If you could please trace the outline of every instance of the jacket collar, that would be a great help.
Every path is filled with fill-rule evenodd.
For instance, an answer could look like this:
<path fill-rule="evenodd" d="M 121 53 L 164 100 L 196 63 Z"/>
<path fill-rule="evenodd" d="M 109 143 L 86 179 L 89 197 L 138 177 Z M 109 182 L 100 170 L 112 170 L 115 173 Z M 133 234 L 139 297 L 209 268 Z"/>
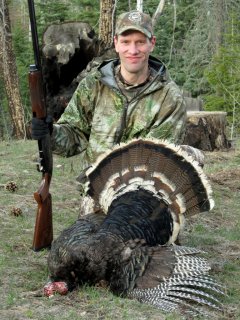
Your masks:
<path fill-rule="evenodd" d="M 109 60 L 105 60 L 98 68 L 99 71 L 101 75 L 101 77 L 100 81 L 104 84 L 112 88 L 114 88 L 118 89 L 118 86 L 116 80 L 115 81 L 114 70 L 115 66 L 119 64 L 119 59 L 113 59 Z M 155 70 L 156 72 L 156 76 L 153 81 L 156 81 L 157 78 L 159 82 L 164 82 L 168 80 L 169 78 L 168 73 L 166 67 L 161 61 L 156 58 L 150 55 L 149 60 L 149 66 Z"/>

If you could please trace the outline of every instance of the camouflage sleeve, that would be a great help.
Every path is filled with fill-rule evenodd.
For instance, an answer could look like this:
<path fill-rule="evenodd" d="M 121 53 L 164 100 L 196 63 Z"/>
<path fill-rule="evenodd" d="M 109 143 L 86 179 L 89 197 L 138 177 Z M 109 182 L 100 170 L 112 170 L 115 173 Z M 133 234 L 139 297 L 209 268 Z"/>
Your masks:
<path fill-rule="evenodd" d="M 161 112 L 159 114 L 159 118 L 155 122 L 148 134 L 149 137 L 151 137 L 167 139 L 174 143 L 181 145 L 181 147 L 184 150 L 198 162 L 200 166 L 204 167 L 204 153 L 200 150 L 188 145 L 182 145 L 183 138 L 184 138 L 186 119 L 186 106 L 182 95 L 179 89 L 175 83 L 172 82 L 168 84 L 169 88 L 165 97 L 161 108 Z"/>
<path fill-rule="evenodd" d="M 186 108 L 184 100 L 179 88 L 174 82 L 170 82 L 166 87 L 166 93 L 162 103 L 158 117 L 155 120 L 147 136 L 156 138 L 161 139 L 167 139 L 172 142 L 177 144 L 181 144 L 184 136 L 186 117 Z"/>
<path fill-rule="evenodd" d="M 94 111 L 95 101 L 97 93 L 96 85 L 97 87 L 96 78 L 94 75 L 90 74 L 80 82 L 69 103 L 64 112 L 58 121 L 54 126 L 52 137 L 52 141 L 53 149 L 54 153 L 60 154 L 68 157 L 80 153 L 86 149 L 88 142 L 88 138 L 90 134 L 91 126 L 92 115 Z"/>
<path fill-rule="evenodd" d="M 76 128 L 72 128 L 70 124 L 65 123 L 60 125 L 58 124 L 54 124 L 54 127 L 52 135 L 52 148 L 54 153 L 57 154 L 68 157 L 75 155 L 85 150 L 88 142 L 87 137 L 85 134 Z"/>

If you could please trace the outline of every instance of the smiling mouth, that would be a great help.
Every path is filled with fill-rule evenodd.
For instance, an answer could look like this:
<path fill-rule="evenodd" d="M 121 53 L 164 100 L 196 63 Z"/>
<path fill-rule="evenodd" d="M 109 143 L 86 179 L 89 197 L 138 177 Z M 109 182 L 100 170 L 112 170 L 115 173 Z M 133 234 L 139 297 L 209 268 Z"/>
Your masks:
<path fill-rule="evenodd" d="M 140 59 L 140 57 L 127 57 L 127 61 L 128 60 L 133 62 L 141 60 Z"/>

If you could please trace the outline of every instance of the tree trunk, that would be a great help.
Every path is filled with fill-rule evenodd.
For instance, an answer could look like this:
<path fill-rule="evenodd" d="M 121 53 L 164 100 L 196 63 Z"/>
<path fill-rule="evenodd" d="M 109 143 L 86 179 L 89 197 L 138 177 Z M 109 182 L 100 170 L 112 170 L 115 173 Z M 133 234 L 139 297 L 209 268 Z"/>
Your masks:
<path fill-rule="evenodd" d="M 137 2 L 136 9 L 141 12 L 143 12 L 143 0 L 137 0 Z"/>
<path fill-rule="evenodd" d="M 3 108 L 3 94 L 2 79 L 1 74 L 2 76 L 1 65 L 1 60 L 0 62 L 0 140 L 2 140 L 2 139 L 8 131 L 8 127 L 7 122 L 5 118 L 5 114 Z M 0 53 L 1 56 L 1 52 Z M 1 48 L 0 50 L 1 51 Z"/>
<path fill-rule="evenodd" d="M 154 28 L 156 24 L 163 11 L 164 6 L 165 4 L 165 0 L 160 0 L 157 8 L 154 14 L 153 15 L 152 20 L 153 26 Z"/>
<path fill-rule="evenodd" d="M 9 106 L 9 110 L 12 121 L 13 127 L 13 135 L 18 139 L 25 138 L 24 114 L 19 88 L 19 82 L 17 72 L 16 61 L 12 45 L 12 41 L 10 21 L 9 12 L 6 0 L 0 0 L 0 32 L 1 54 L 0 59 L 2 60 L 3 78 L 7 97 Z"/>
<path fill-rule="evenodd" d="M 102 44 L 98 39 L 93 29 L 88 23 L 80 22 L 64 22 L 66 23 L 52 24 L 47 28 L 43 35 L 42 60 L 42 69 L 46 92 L 46 96 L 47 112 L 53 116 L 55 120 L 58 120 L 66 107 L 74 92 L 81 78 L 81 74 L 87 67 L 86 74 L 91 67 L 89 64 L 94 58 L 100 56 L 103 52 Z"/>
<path fill-rule="evenodd" d="M 101 0 L 100 3 L 100 11 L 99 32 L 99 39 L 103 42 L 106 49 L 111 48 L 113 44 L 114 27 L 115 23 L 115 15 L 116 5 L 115 0 Z"/>
<path fill-rule="evenodd" d="M 187 113 L 187 118 L 185 138 L 183 143 L 197 148 L 206 151 L 222 150 L 227 149 L 231 146 L 226 136 L 226 112 L 218 112 L 192 111 Z"/>

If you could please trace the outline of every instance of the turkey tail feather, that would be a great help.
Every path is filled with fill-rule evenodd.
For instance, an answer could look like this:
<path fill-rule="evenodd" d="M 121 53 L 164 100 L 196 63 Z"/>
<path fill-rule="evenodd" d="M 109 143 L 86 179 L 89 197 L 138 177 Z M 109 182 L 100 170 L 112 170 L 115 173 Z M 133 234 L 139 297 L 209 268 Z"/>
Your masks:
<path fill-rule="evenodd" d="M 196 255 L 202 252 L 193 248 L 174 246 L 170 247 L 159 247 L 150 254 L 148 264 L 145 265 L 145 269 L 140 282 L 136 279 L 136 285 L 134 289 L 128 293 L 128 297 L 133 298 L 145 303 L 153 305 L 165 311 L 177 311 L 183 313 L 190 312 L 193 314 L 205 313 L 206 309 L 201 309 L 200 306 L 206 306 L 218 310 L 222 310 L 220 300 L 216 295 L 220 296 L 224 294 L 223 287 L 212 278 L 208 273 L 211 269 L 210 266 L 204 258 Z M 164 265 L 161 260 L 158 262 L 159 257 L 166 257 L 166 254 L 168 257 L 172 255 L 172 259 L 176 259 L 174 266 Z M 158 274 L 152 272 L 152 268 L 158 264 L 157 270 Z M 135 269 L 140 269 L 139 265 L 134 265 Z M 170 275 L 166 276 L 168 271 Z"/>

